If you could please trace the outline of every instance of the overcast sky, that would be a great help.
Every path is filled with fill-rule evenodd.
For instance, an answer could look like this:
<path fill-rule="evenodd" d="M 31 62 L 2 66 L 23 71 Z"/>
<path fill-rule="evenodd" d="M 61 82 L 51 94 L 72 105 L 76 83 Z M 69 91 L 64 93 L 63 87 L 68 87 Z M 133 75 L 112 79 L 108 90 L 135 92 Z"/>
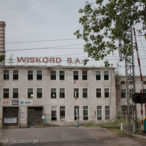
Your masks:
<path fill-rule="evenodd" d="M 11 57 L 15 60 L 19 56 L 37 56 L 41 57 L 43 56 L 48 57 L 55 56 L 62 57 L 64 62 L 68 56 L 74 59 L 78 57 L 82 60 L 86 58 L 87 54 L 83 50 L 83 40 L 76 40 L 76 37 L 72 34 L 81 27 L 78 22 L 80 16 L 78 12 L 79 9 L 84 7 L 86 0 L 0 0 L 0 20 L 6 22 L 6 50 L 10 50 L 6 52 L 7 60 Z M 143 37 L 138 37 L 138 42 L 140 50 L 140 54 L 142 59 L 142 66 L 143 74 L 146 74 L 146 67 L 145 63 L 146 59 L 146 44 Z M 114 54 L 109 57 L 109 61 L 113 64 L 114 67 L 117 67 L 118 58 L 118 54 Z M 88 65 L 97 66 L 104 66 L 102 61 L 95 63 L 92 58 Z M 28 50 L 18 51 L 11 51 L 17 49 L 22 50 L 20 49 L 41 48 L 45 47 L 49 47 L 49 49 Z M 119 70 L 123 72 L 124 65 L 125 64 L 119 63 Z M 39 42 L 27 43 L 27 41 L 41 41 L 43 42 Z M 10 43 L 12 42 L 26 42 L 24 43 Z M 136 71 L 138 75 L 138 69 L 136 64 Z M 54 40 L 52 41 L 43 41 L 41 40 Z M 89 0 L 92 2 L 95 0 Z"/>

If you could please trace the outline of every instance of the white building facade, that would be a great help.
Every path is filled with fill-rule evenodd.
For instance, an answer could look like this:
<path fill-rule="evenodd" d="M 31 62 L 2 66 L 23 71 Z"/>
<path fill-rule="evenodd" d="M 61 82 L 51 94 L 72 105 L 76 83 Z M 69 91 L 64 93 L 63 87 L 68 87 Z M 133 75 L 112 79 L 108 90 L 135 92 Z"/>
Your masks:
<path fill-rule="evenodd" d="M 74 124 L 78 119 L 81 123 L 90 122 L 104 122 L 115 119 L 116 115 L 116 105 L 115 76 L 115 72 L 114 68 L 83 67 L 55 66 L 50 67 L 36 66 L 1 66 L 0 69 L 0 125 L 6 126 L 9 125 L 15 125 L 20 127 L 24 127 L 38 125 L 42 124 L 42 122 L 50 124 L 56 124 L 60 125 L 69 124 Z"/>

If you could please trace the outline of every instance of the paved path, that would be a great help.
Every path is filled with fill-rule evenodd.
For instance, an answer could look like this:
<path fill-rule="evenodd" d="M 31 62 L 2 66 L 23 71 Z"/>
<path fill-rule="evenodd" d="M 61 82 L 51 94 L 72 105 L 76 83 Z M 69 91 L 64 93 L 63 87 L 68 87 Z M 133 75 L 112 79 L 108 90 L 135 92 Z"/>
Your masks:
<path fill-rule="evenodd" d="M 124 137 L 120 137 L 112 134 L 108 131 L 106 129 L 98 128 L 65 128 L 57 127 L 55 128 L 37 128 L 15 129 L 1 130 L 2 134 L 1 141 L 1 143 L 2 141 L 4 146 L 8 145 L 15 146 L 24 146 L 22 145 L 28 146 L 32 146 L 30 145 L 37 146 L 145 146 L 146 144 L 146 143 L 137 141 L 132 138 Z"/>

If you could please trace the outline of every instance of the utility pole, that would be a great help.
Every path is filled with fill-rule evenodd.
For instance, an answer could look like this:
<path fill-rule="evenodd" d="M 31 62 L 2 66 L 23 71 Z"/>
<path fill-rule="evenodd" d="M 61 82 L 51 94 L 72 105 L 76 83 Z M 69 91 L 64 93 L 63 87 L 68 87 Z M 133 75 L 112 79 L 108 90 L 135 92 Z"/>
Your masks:
<path fill-rule="evenodd" d="M 128 130 L 131 130 L 129 129 L 130 125 L 130 120 L 134 120 L 135 128 L 134 133 L 136 133 L 138 127 L 137 124 L 137 110 L 136 105 L 134 102 L 134 106 L 131 107 L 132 103 L 132 98 L 130 96 L 130 92 L 132 95 L 136 92 L 135 81 L 135 76 L 134 61 L 134 52 L 132 47 L 130 54 L 129 51 L 125 56 L 125 66 L 126 82 L 126 90 L 127 106 L 127 110 Z M 132 27 L 131 29 L 131 44 L 133 44 Z M 130 109 L 133 108 L 135 109 L 132 109 L 132 114 L 130 117 Z M 133 119 L 132 117 L 133 115 Z"/>
<path fill-rule="evenodd" d="M 134 133 L 136 133 L 138 127 L 137 120 L 137 108 L 135 102 L 133 106 L 132 102 L 133 104 L 132 99 L 133 98 L 129 96 L 132 95 L 136 92 L 135 79 L 135 71 L 134 58 L 133 41 L 132 26 L 129 31 L 129 32 L 131 36 L 131 41 L 132 47 L 130 52 L 127 52 L 124 58 L 125 60 L 125 67 L 126 83 L 126 91 L 127 107 L 127 113 L 128 129 L 129 132 L 130 128 L 130 121 L 133 120 L 134 120 Z M 119 51 L 120 61 L 124 60 L 123 59 L 123 57 L 120 50 Z M 121 46 L 121 41 L 118 42 L 120 42 L 119 47 L 122 47 Z M 130 110 L 132 111 L 132 115 L 130 115 Z M 120 48 L 118 48 L 120 49 L 122 48 Z"/>
<path fill-rule="evenodd" d="M 136 35 L 135 28 L 133 28 L 134 33 L 135 43 L 136 51 L 138 64 L 140 76 L 141 82 L 141 93 L 144 93 L 144 88 L 143 79 L 141 67 L 140 59 L 139 55 L 137 42 Z M 141 102 L 141 131 L 143 131 L 143 105 Z"/>

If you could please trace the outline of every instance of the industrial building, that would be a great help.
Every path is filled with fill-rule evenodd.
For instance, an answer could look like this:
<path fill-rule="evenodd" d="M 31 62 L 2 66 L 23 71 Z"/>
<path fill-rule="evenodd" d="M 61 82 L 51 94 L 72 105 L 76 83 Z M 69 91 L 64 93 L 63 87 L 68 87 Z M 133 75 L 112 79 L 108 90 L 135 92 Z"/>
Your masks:
<path fill-rule="evenodd" d="M 24 66 L 1 66 L 0 69 L 0 109 L 0 125 L 17 125 L 23 127 L 35 125 L 40 124 L 44 121 L 48 123 L 60 124 L 69 123 L 75 123 L 77 119 L 81 122 L 105 122 L 114 119 L 116 115 L 116 103 L 115 80 L 115 73 L 114 68 L 105 68 L 83 67 L 60 67 Z"/>

